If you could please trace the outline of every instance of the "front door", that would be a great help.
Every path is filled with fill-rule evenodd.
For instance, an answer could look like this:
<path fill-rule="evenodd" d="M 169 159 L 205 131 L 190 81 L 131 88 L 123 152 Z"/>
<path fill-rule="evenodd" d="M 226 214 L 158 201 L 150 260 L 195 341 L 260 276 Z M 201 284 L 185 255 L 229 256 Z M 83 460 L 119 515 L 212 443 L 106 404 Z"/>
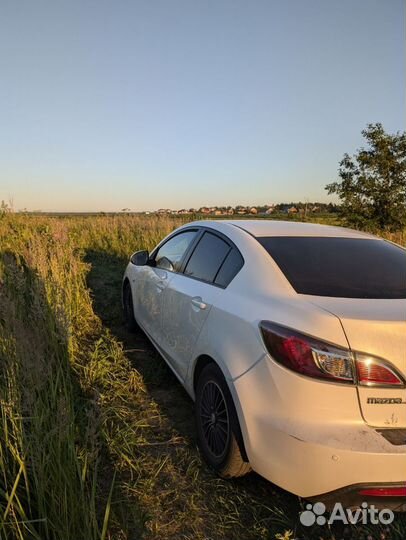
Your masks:
<path fill-rule="evenodd" d="M 196 236 L 198 231 L 196 229 L 182 231 L 169 238 L 156 252 L 150 264 L 139 268 L 134 289 L 135 293 L 135 316 L 141 326 L 151 338 L 155 341 L 158 346 L 162 346 L 162 306 L 163 292 L 179 270 L 184 256 L 187 250 Z"/>

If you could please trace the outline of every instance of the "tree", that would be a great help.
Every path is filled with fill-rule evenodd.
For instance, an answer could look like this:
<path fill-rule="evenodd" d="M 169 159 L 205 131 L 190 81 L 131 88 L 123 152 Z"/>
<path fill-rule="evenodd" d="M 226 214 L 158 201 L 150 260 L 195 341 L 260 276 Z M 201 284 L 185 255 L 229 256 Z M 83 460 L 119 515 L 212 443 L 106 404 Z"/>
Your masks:
<path fill-rule="evenodd" d="M 365 228 L 371 230 L 379 229 L 383 230 L 396 231 L 406 226 L 406 132 L 393 134 L 386 133 L 380 123 L 366 125 L 366 129 L 361 132 L 368 144 L 368 148 L 361 148 L 352 157 L 346 153 L 340 163 L 339 174 L 341 180 L 327 185 L 326 189 L 329 194 L 337 194 L 342 203 L 341 212 L 349 224 L 358 228 Z"/>

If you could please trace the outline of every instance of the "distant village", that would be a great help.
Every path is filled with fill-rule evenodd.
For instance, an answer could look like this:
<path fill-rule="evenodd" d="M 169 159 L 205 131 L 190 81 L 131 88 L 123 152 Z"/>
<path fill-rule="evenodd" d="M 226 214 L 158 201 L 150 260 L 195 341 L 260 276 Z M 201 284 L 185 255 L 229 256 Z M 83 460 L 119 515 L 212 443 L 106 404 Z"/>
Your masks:
<path fill-rule="evenodd" d="M 108 212 L 104 211 L 94 212 L 66 212 L 44 211 L 39 209 L 31 211 L 24 209 L 14 210 L 12 203 L 7 203 L 4 201 L 0 201 L 0 218 L 3 214 L 12 212 L 51 215 L 90 215 L 95 214 L 102 215 L 119 213 L 128 215 L 132 214 L 155 215 L 173 215 L 220 216 L 231 216 L 266 217 L 273 214 L 276 217 L 283 217 L 284 215 L 295 216 L 302 218 L 316 214 L 330 214 L 339 212 L 340 206 L 332 203 L 307 202 L 269 204 L 263 205 L 258 205 L 216 206 L 204 206 L 197 208 L 185 208 L 179 209 L 161 208 L 156 210 L 134 211 L 129 208 L 123 208 L 117 212 Z"/>
<path fill-rule="evenodd" d="M 194 208 L 175 210 L 167 208 L 162 208 L 155 211 L 145 211 L 144 214 L 175 215 L 198 214 L 202 215 L 221 216 L 243 215 L 254 216 L 266 216 L 272 214 L 297 214 L 303 216 L 316 213 L 333 213 L 338 210 L 338 206 L 331 203 L 300 203 L 296 203 L 284 204 L 286 203 L 254 206 L 245 206 L 241 205 L 235 206 L 218 206 Z M 125 212 L 127 209 L 123 209 Z"/>

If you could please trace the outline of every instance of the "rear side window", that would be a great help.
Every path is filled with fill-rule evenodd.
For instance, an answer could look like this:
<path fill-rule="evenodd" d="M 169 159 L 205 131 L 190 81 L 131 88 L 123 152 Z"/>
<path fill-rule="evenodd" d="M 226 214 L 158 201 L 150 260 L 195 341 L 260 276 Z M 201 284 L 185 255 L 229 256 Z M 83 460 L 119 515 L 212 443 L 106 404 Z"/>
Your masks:
<path fill-rule="evenodd" d="M 406 251 L 388 242 L 376 239 L 317 237 L 259 237 L 257 239 L 275 261 L 298 294 L 351 298 L 390 299 L 406 298 Z"/>
<path fill-rule="evenodd" d="M 226 258 L 217 274 L 215 280 L 215 284 L 225 287 L 229 284 L 243 266 L 244 262 L 243 258 L 240 254 L 236 249 L 232 249 Z"/>
<path fill-rule="evenodd" d="M 184 274 L 211 283 L 213 282 L 223 262 L 227 256 L 231 248 L 228 243 L 212 233 L 205 232 L 193 252 L 185 268 Z"/>

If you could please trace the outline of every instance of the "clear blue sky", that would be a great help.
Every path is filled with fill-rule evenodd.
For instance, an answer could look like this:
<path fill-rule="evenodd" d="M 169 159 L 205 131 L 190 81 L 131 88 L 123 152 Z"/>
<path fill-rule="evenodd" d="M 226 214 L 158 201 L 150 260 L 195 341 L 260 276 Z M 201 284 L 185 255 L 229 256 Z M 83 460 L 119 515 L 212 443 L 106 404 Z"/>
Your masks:
<path fill-rule="evenodd" d="M 338 162 L 345 151 L 352 152 L 363 143 L 360 133 L 367 123 L 381 121 L 387 131 L 405 130 L 405 12 L 403 0 L 66 0 L 2 0 L 0 10 L 0 199 L 13 197 L 15 208 L 65 211 L 172 208 L 220 204 L 254 204 L 308 199 L 329 200 L 323 186 L 336 178 Z"/>

